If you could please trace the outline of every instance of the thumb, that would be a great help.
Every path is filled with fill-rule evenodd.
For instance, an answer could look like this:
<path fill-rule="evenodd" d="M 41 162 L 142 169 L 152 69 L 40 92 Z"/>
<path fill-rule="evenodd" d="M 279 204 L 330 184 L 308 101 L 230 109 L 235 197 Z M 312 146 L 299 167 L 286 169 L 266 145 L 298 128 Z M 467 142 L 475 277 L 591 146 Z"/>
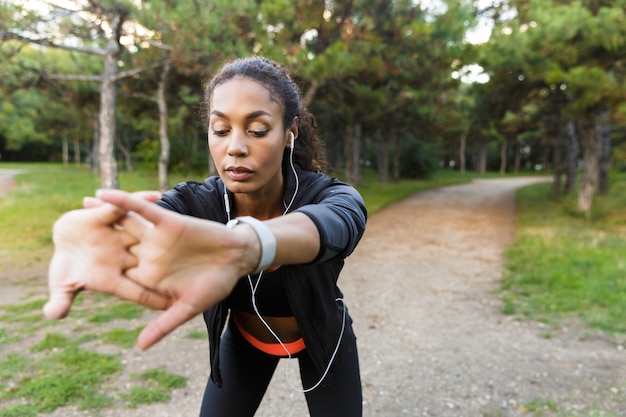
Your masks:
<path fill-rule="evenodd" d="M 50 289 L 50 293 L 49 298 L 43 308 L 44 315 L 49 319 L 60 319 L 66 317 L 70 310 L 75 294 L 72 292 L 66 292 L 61 289 Z"/>
<path fill-rule="evenodd" d="M 169 216 L 176 214 L 150 202 L 149 198 L 143 198 L 139 195 L 133 195 L 127 192 L 119 190 L 101 189 L 96 191 L 96 196 L 103 201 L 109 203 L 121 211 L 132 211 L 137 213 L 144 218 L 156 226 Z"/>
<path fill-rule="evenodd" d="M 146 350 L 155 344 L 178 327 L 192 318 L 198 313 L 198 311 L 182 301 L 178 300 L 169 308 L 146 326 L 139 335 L 137 341 L 137 346 L 142 350 Z"/>

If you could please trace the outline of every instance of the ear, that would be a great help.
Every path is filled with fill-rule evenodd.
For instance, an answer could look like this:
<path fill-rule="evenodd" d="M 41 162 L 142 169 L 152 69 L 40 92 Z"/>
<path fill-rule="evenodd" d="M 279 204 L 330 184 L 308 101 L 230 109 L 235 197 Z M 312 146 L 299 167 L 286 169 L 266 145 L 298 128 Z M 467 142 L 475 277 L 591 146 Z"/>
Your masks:
<path fill-rule="evenodd" d="M 289 129 L 287 133 L 287 140 L 285 146 L 287 148 L 293 148 L 295 145 L 295 140 L 297 139 L 298 135 L 298 125 L 297 123 L 298 119 L 296 116 L 292 125 Z"/>

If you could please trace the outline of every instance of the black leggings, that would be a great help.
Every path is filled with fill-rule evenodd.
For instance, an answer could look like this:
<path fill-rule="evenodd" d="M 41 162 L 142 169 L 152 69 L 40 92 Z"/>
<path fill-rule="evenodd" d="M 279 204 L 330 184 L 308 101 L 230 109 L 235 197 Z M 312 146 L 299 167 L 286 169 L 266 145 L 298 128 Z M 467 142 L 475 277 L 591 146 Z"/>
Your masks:
<path fill-rule="evenodd" d="M 223 382 L 222 388 L 218 387 L 209 379 L 205 390 L 200 417 L 253 417 L 266 391 L 280 358 L 261 352 L 246 341 L 233 324 L 230 322 L 220 342 L 220 366 Z M 310 417 L 362 417 L 362 393 L 356 341 L 352 332 L 346 332 L 352 338 L 350 351 L 344 356 L 341 366 L 334 370 L 332 385 L 328 386 L 321 384 L 313 390 L 305 394 Z M 317 383 L 321 376 L 305 350 L 297 354 L 303 388 L 307 389 Z"/>

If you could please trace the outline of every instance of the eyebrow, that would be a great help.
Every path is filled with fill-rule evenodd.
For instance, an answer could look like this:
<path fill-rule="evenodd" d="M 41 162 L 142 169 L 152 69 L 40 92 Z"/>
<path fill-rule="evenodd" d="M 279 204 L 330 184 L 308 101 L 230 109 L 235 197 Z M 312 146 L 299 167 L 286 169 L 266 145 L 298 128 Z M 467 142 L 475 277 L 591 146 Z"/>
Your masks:
<path fill-rule="evenodd" d="M 246 115 L 245 119 L 248 120 L 254 119 L 260 116 L 272 116 L 272 114 L 266 111 L 262 110 L 258 110 Z M 227 115 L 223 113 L 218 110 L 213 110 L 210 115 L 215 115 L 222 118 L 226 119 L 230 119 Z"/>

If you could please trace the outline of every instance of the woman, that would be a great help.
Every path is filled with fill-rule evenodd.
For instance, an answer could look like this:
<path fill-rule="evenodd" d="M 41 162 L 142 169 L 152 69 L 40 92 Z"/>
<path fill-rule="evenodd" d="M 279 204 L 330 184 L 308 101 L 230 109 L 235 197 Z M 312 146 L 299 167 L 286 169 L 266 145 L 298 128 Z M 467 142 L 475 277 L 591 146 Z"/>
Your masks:
<path fill-rule="evenodd" d="M 98 197 L 112 206 L 88 201 L 87 206 L 98 206 L 99 222 L 122 247 L 130 248 L 113 273 L 116 284 L 107 292 L 166 311 L 140 334 L 138 345 L 144 349 L 202 310 L 209 334 L 211 373 L 203 399 L 201 416 L 254 416 L 281 357 L 298 357 L 303 389 L 291 387 L 305 393 L 311 416 L 361 416 L 362 399 L 356 340 L 341 292 L 336 283 L 345 258 L 353 251 L 365 230 L 366 212 L 362 199 L 353 187 L 320 173 L 325 162 L 322 145 L 317 137 L 312 117 L 302 107 L 298 88 L 280 65 L 259 56 L 235 61 L 224 66 L 206 87 L 204 103 L 209 147 L 219 175 L 203 181 L 179 184 L 163 195 L 156 206 L 143 199 L 120 192 L 100 190 Z M 62 285 L 51 264 L 51 295 L 64 293 L 66 298 L 81 287 L 99 290 L 95 284 Z M 58 248 L 62 248 L 62 231 L 67 231 L 71 219 L 60 219 L 54 230 Z M 62 316 L 51 306 L 46 309 L 49 317 Z M 140 214 L 126 216 L 127 210 Z"/>

